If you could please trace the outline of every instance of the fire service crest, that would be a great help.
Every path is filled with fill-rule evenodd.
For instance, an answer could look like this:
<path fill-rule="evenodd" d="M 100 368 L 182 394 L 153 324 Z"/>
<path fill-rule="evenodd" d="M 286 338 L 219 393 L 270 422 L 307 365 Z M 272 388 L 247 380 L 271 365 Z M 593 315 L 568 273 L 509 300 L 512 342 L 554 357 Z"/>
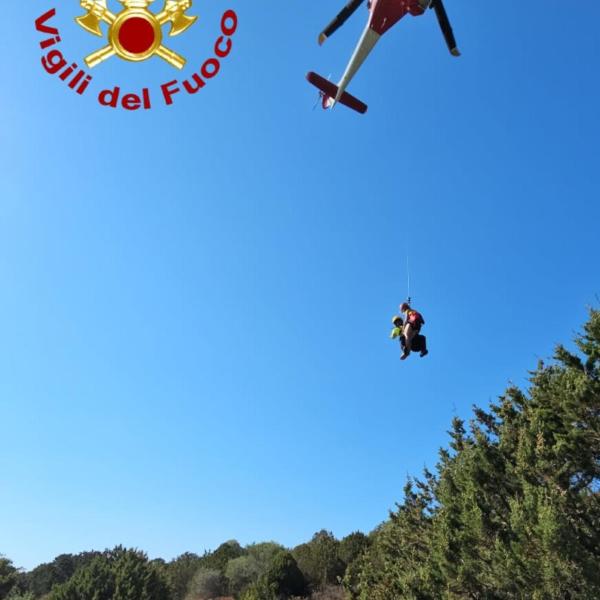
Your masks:
<path fill-rule="evenodd" d="M 105 39 L 105 44 L 84 58 L 83 61 L 89 70 L 113 57 L 135 63 L 157 56 L 173 67 L 180 70 L 186 66 L 188 60 L 165 45 L 165 40 L 188 31 L 198 21 L 198 16 L 188 14 L 194 0 L 163 0 L 162 9 L 156 12 L 149 10 L 155 0 L 118 0 L 121 10 L 112 12 L 106 0 L 78 0 L 78 4 L 87 12 L 79 16 L 72 15 L 79 26 L 89 33 Z M 215 36 L 211 54 L 203 59 L 197 60 L 195 69 L 182 80 L 173 79 L 159 86 L 159 95 L 166 106 L 172 105 L 177 94 L 197 95 L 220 72 L 224 61 L 231 53 L 233 46 L 233 37 L 238 27 L 238 15 L 232 8 L 224 11 L 220 19 L 220 30 Z M 58 10 L 51 8 L 35 20 L 35 29 L 46 37 L 39 44 L 44 54 L 41 58 L 42 66 L 47 73 L 56 77 L 79 95 L 85 95 L 92 87 L 94 76 L 77 63 L 67 59 L 62 49 L 63 39 L 54 22 Z M 103 106 L 133 111 L 152 108 L 155 94 L 149 85 L 133 92 L 122 90 L 120 86 L 113 86 L 97 91 L 98 103 Z M 103 77 L 108 71 L 102 70 Z"/>
<path fill-rule="evenodd" d="M 185 66 L 186 60 L 181 56 L 163 45 L 163 26 L 170 23 L 169 37 L 181 34 L 194 24 L 198 17 L 186 15 L 186 11 L 192 7 L 192 0 L 166 0 L 162 10 L 156 14 L 147 9 L 154 0 L 118 0 L 125 7 L 116 15 L 107 8 L 107 0 L 81 0 L 80 5 L 88 12 L 84 15 L 76 18 L 76 22 L 88 32 L 100 37 L 104 36 L 101 26 L 102 22 L 108 25 L 108 44 L 84 59 L 88 67 L 92 68 L 111 57 L 117 56 L 125 60 L 137 62 L 146 60 L 154 55 L 158 56 L 180 70 Z"/>

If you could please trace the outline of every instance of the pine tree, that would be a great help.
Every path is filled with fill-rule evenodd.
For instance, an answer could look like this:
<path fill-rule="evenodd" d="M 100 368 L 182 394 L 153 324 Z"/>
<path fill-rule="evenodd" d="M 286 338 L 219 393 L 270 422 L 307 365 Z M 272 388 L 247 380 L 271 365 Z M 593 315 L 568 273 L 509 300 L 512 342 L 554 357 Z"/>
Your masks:
<path fill-rule="evenodd" d="M 49 600 L 171 600 L 170 591 L 166 581 L 157 570 L 156 566 L 150 563 L 144 553 L 134 550 L 129 550 L 118 547 L 110 551 L 107 551 L 94 559 L 88 564 L 77 571 L 69 581 L 64 584 L 54 587 L 49 596 Z"/>
<path fill-rule="evenodd" d="M 589 600 L 600 596 L 600 415 L 600 313 L 594 310 L 577 341 L 579 355 L 558 346 L 553 364 L 542 364 L 531 374 L 529 390 L 524 392 L 512 386 L 488 411 L 476 407 L 467 431 L 464 422 L 454 419 L 449 447 L 441 450 L 436 475 L 426 472 L 424 481 L 408 482 L 403 502 L 375 534 L 373 545 L 346 574 L 346 583 L 352 597 L 367 600 L 429 599 L 436 600 L 528 598 L 534 600 Z"/>

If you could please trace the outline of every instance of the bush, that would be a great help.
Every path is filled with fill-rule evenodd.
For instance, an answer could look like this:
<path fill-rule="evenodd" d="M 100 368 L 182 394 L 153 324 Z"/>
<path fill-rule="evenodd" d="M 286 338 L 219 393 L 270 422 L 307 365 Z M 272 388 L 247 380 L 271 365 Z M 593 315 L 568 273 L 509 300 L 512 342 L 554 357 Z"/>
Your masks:
<path fill-rule="evenodd" d="M 225 578 L 219 570 L 215 569 L 200 568 L 195 574 L 189 587 L 188 600 L 206 600 L 224 595 L 226 593 L 227 583 Z"/>

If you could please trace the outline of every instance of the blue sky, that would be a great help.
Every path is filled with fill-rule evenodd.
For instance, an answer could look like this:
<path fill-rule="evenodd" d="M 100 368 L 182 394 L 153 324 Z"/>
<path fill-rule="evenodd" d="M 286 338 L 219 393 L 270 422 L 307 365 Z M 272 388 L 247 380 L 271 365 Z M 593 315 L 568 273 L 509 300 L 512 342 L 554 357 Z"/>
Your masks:
<path fill-rule="evenodd" d="M 342 3 L 193 3 L 199 23 L 169 44 L 197 66 L 209 55 L 223 10 L 234 7 L 241 17 L 232 52 L 219 75 L 196 97 L 177 96 L 175 106 L 130 113 L 97 106 L 92 93 L 81 98 L 43 71 L 34 20 L 54 3 L 8 3 L 0 60 L 5 79 L 0 105 L 0 286 L 0 551 L 27 569 L 61 554 L 125 544 L 168 559 L 184 551 L 203 552 L 233 537 L 244 543 L 274 539 L 292 547 L 324 527 L 339 536 L 375 527 L 401 497 L 405 477 L 434 464 L 453 415 L 469 418 L 471 404 L 488 404 L 512 381 L 525 385 L 527 373 L 561 341 L 569 341 L 600 294 L 599 230 L 599 5 L 589 2 L 581 11 L 556 0 L 503 3 L 446 2 L 463 57 L 449 57 L 433 17 L 405 19 L 384 38 L 349 89 L 371 107 L 364 118 L 341 108 L 331 113 L 311 110 L 317 96 L 303 78 L 309 69 L 338 79 L 365 23 L 365 8 L 320 49 L 315 38 Z M 425 316 L 431 355 L 400 363 L 398 346 L 388 339 L 391 317 L 406 294 L 407 252 L 414 304 Z M 170 80 L 175 72 L 159 59 L 132 65 L 115 58 L 94 70 L 94 91 L 118 84 L 132 92 Z M 57 20 L 66 57 L 76 61 L 102 44 L 71 21 L 81 12 L 76 1 L 59 3 Z"/>

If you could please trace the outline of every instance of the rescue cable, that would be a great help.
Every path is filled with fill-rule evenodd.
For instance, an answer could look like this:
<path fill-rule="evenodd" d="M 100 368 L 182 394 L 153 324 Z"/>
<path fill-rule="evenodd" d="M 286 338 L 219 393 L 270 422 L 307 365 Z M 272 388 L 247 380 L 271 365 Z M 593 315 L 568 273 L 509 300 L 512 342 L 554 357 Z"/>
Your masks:
<path fill-rule="evenodd" d="M 410 276 L 409 257 L 408 253 L 407 251 L 406 258 L 407 282 L 407 304 L 411 305 L 410 286 Z"/>

